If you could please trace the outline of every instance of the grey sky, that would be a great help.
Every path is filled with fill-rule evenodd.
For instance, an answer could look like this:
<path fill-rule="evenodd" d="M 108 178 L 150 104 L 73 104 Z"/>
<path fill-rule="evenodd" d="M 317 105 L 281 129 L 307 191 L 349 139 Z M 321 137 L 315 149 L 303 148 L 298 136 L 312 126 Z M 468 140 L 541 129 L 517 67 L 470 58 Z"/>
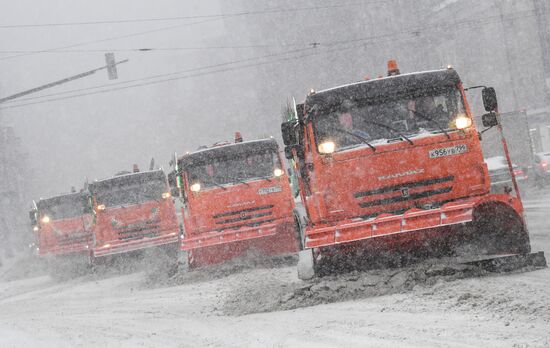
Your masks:
<path fill-rule="evenodd" d="M 86 175 L 90 179 L 106 177 L 119 170 L 129 169 L 134 162 L 145 168 L 151 157 L 164 165 L 174 150 L 195 148 L 198 140 L 189 138 L 197 134 L 188 127 L 198 115 L 194 112 L 188 114 L 182 110 L 196 99 L 192 92 L 197 81 L 186 79 L 160 84 L 1 111 L 3 125 L 12 125 L 28 150 L 34 171 L 38 174 L 37 194 L 45 196 L 69 190 L 70 185 L 80 186 Z M 187 26 L 192 20 L 80 26 L 0 29 L 0 50 L 42 50 L 174 26 L 182 26 L 153 33 L 71 48 L 75 50 L 102 50 L 144 47 L 172 47 L 205 46 L 223 34 L 223 20 L 211 20 L 207 23 Z M 4 1 L 0 18 L 2 24 L 50 23 L 182 16 L 220 13 L 216 1 L 172 1 L 164 0 L 151 2 L 119 1 L 39 1 Z M 43 53 L 5 59 L 11 54 L 0 54 L 0 96 L 8 95 L 103 65 L 103 52 Z M 116 52 L 117 59 L 129 58 L 130 62 L 119 66 L 119 81 L 108 81 L 105 72 L 42 92 L 40 95 L 135 79 L 197 67 L 218 60 L 209 58 L 210 51 L 163 51 L 142 53 Z"/>
<path fill-rule="evenodd" d="M 305 52 L 311 56 L 289 55 L 292 59 L 257 66 L 107 93 L 0 111 L 4 125 L 12 125 L 29 152 L 36 178 L 36 196 L 46 196 L 69 190 L 71 185 L 80 186 L 86 175 L 90 180 L 107 177 L 136 163 L 145 168 L 152 157 L 165 167 L 172 153 L 193 150 L 199 145 L 230 139 L 234 131 L 240 130 L 247 139 L 278 133 L 280 108 L 292 95 L 300 101 L 310 88 L 325 88 L 383 74 L 387 59 L 398 59 L 402 72 L 435 69 L 451 64 L 457 69 L 466 85 L 488 84 L 496 87 L 503 112 L 517 108 L 540 107 L 546 100 L 540 38 L 532 1 L 422 0 L 366 0 L 362 1 L 304 0 L 299 2 L 288 0 L 264 2 L 253 0 L 203 0 L 138 2 L 134 1 L 3 0 L 0 25 L 36 23 L 51 23 L 184 16 L 261 10 L 271 8 L 322 7 L 317 10 L 234 17 L 227 19 L 196 19 L 202 24 L 188 25 L 191 21 L 168 21 L 80 26 L 0 29 L 0 50 L 39 50 L 134 34 L 150 30 L 156 32 L 74 47 L 69 50 L 99 50 L 98 52 L 42 53 L 6 59 L 11 53 L 0 54 L 0 97 L 104 65 L 103 51 L 132 48 L 167 48 L 207 46 L 269 45 L 252 49 L 181 50 L 150 52 L 115 52 L 118 59 L 129 58 L 130 62 L 119 67 L 119 81 L 108 81 L 105 72 L 41 93 L 47 94 L 99 85 L 115 85 L 121 82 L 270 54 L 277 54 L 291 49 L 308 47 L 309 42 L 322 42 L 318 50 Z M 479 91 L 470 92 L 470 100 L 480 114 Z M 331 47 L 329 43 L 350 40 L 352 43 Z M 325 5 L 341 7 L 321 9 Z"/>

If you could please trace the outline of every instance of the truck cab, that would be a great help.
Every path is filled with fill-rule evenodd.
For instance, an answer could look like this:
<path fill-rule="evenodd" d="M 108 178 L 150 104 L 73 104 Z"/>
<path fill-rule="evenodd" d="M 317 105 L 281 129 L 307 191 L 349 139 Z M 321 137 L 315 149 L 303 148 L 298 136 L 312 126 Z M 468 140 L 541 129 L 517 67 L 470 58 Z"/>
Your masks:
<path fill-rule="evenodd" d="M 95 221 L 92 228 L 94 240 L 93 249 L 93 256 L 98 257 L 129 252 L 147 248 L 178 243 L 179 230 L 174 203 L 170 191 L 165 173 L 161 169 L 141 172 L 126 173 L 106 179 L 93 182 L 89 186 L 91 196 L 90 203 L 95 214 Z"/>
<path fill-rule="evenodd" d="M 321 91 L 312 91 L 303 103 L 296 106 L 296 119 L 282 124 L 286 157 L 291 159 L 299 176 L 302 200 L 306 209 L 308 222 L 302 232 L 304 251 L 300 253 L 301 277 L 309 278 L 322 263 L 343 255 L 355 254 L 366 260 L 377 251 L 385 250 L 395 254 L 410 250 L 414 254 L 456 252 L 463 243 L 481 239 L 488 242 L 497 234 L 500 241 L 484 252 L 524 252 L 529 250 L 529 241 L 523 218 L 523 210 L 520 198 L 510 194 L 490 194 L 490 180 L 481 149 L 480 136 L 474 124 L 462 83 L 456 71 L 450 68 L 399 75 L 398 69 L 390 69 L 387 77 L 354 83 Z M 494 106 L 487 105 L 487 123 L 496 110 L 496 95 L 489 89 L 484 91 L 489 105 L 494 98 Z"/>
<path fill-rule="evenodd" d="M 92 220 L 92 216 L 87 204 L 87 195 L 83 193 L 70 193 L 39 200 L 36 204 L 34 209 L 30 213 L 30 217 L 34 235 L 37 254 L 41 257 L 62 257 L 71 254 L 83 254 L 86 258 L 92 243 L 92 234 L 91 230 Z"/>
<path fill-rule="evenodd" d="M 177 159 L 177 185 L 183 204 L 184 236 L 181 242 L 185 266 L 193 268 L 221 263 L 251 254 L 262 257 L 293 253 L 299 251 L 295 228 L 294 205 L 288 178 L 281 161 L 278 151 L 278 146 L 274 138 L 233 143 L 225 142 L 187 154 Z"/>

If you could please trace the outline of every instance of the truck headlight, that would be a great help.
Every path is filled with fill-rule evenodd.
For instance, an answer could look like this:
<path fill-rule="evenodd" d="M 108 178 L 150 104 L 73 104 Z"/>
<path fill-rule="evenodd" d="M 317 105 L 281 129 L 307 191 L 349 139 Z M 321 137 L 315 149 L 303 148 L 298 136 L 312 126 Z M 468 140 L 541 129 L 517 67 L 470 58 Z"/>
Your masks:
<path fill-rule="evenodd" d="M 201 190 L 201 186 L 200 183 L 195 183 L 190 186 L 190 190 L 193 192 L 199 192 Z"/>
<path fill-rule="evenodd" d="M 169 192 L 164 192 L 163 194 L 162 192 L 162 197 L 163 199 L 167 199 L 171 197 L 171 193 Z"/>
<path fill-rule="evenodd" d="M 275 177 L 279 177 L 283 175 L 284 173 L 285 172 L 281 169 L 279 168 L 275 168 L 273 173 Z"/>
<path fill-rule="evenodd" d="M 33 229 L 34 232 L 38 232 L 39 228 L 38 226 L 34 226 Z"/>
<path fill-rule="evenodd" d="M 105 208 L 106 208 L 104 204 L 99 204 L 97 207 L 98 210 L 105 210 Z"/>
<path fill-rule="evenodd" d="M 321 143 L 318 147 L 319 152 L 322 154 L 330 154 L 334 152 L 335 150 L 335 143 L 331 141 L 326 141 L 328 142 Z"/>
<path fill-rule="evenodd" d="M 50 221 L 50 220 L 49 216 L 46 215 L 42 217 L 41 221 L 44 223 L 49 223 Z"/>
<path fill-rule="evenodd" d="M 472 120 L 468 117 L 465 115 L 461 114 L 460 116 L 459 114 L 455 120 L 455 125 L 457 129 L 464 129 L 470 127 L 472 124 Z"/>

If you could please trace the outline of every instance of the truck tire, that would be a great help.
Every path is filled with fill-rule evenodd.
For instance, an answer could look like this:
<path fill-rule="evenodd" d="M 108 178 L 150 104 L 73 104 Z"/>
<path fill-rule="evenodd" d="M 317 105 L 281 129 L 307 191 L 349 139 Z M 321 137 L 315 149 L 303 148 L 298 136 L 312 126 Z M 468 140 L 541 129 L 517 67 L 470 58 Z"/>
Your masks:
<path fill-rule="evenodd" d="M 531 249 L 529 235 L 521 218 L 511 207 L 501 204 L 489 204 L 478 207 L 474 213 L 474 224 L 476 231 L 473 242 L 481 251 L 490 254 L 515 253 L 529 253 Z"/>

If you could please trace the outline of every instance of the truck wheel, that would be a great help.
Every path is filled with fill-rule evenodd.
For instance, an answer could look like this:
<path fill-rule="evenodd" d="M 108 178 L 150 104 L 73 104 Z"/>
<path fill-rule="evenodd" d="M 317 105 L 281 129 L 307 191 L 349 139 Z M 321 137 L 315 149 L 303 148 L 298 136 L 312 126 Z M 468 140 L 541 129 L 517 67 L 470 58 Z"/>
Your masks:
<path fill-rule="evenodd" d="M 486 204 L 477 208 L 474 214 L 474 224 L 476 231 L 474 238 L 474 245 L 482 251 L 488 254 L 517 253 L 530 253 L 530 244 L 529 235 L 520 216 L 511 207 L 500 204 Z"/>
<path fill-rule="evenodd" d="M 312 279 L 315 275 L 315 269 L 313 251 L 312 249 L 307 249 L 299 251 L 299 258 L 297 268 L 298 278 L 302 280 L 307 280 Z"/>

